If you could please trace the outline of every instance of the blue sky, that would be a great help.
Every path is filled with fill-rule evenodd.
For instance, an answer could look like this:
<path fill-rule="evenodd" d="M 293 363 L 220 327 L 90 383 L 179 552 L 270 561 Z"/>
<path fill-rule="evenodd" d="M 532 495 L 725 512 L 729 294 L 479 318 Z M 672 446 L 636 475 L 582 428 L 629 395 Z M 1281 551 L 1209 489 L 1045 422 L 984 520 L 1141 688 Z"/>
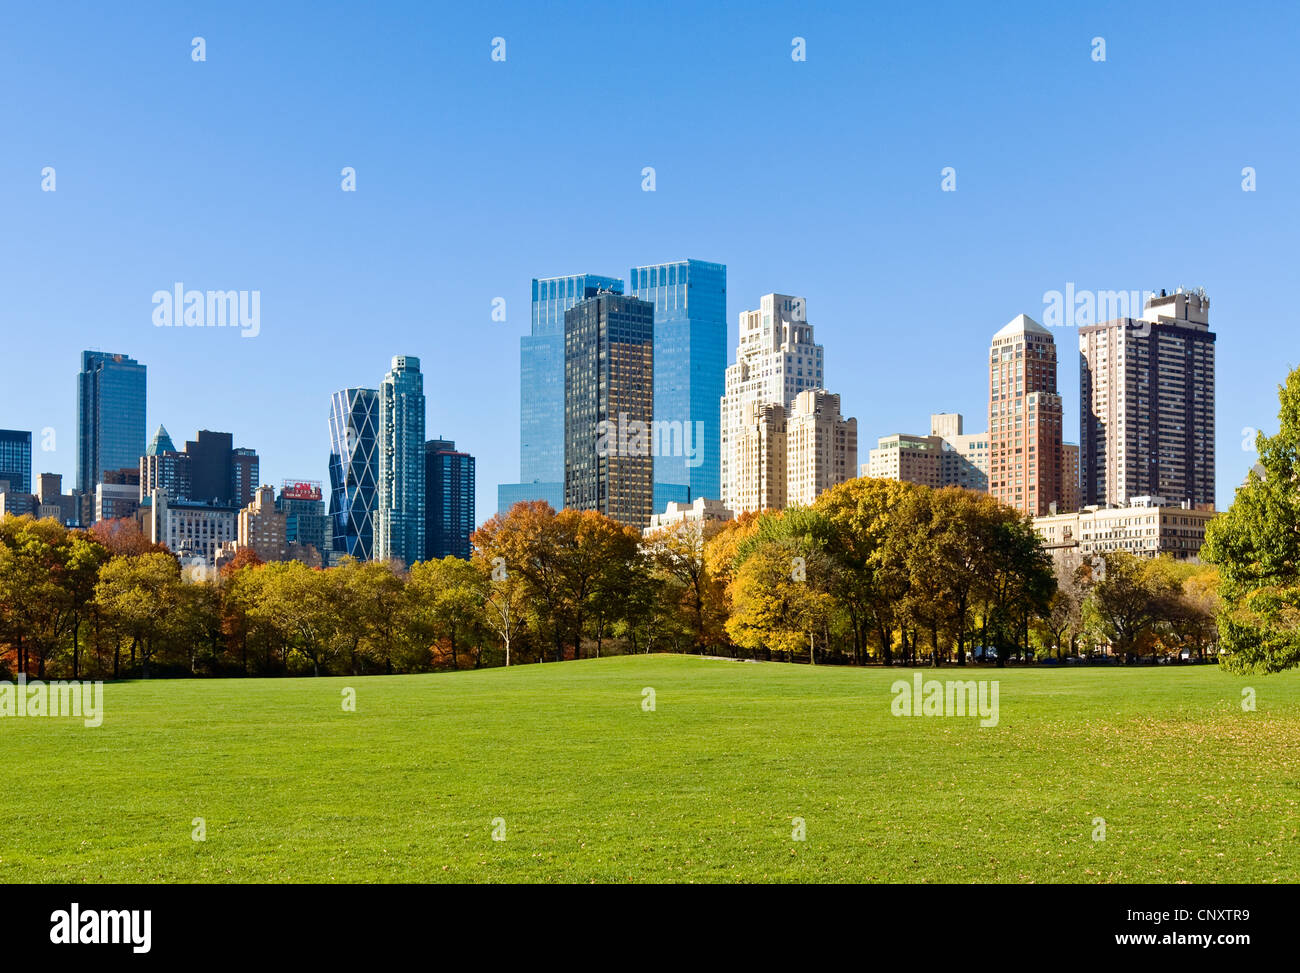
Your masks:
<path fill-rule="evenodd" d="M 1296 362 L 1298 74 L 1293 54 L 1300 21 L 1295 5 L 1107 4 L 615 4 L 187 4 L 9 4 L 0 10 L 0 426 L 36 431 L 35 469 L 75 476 L 76 372 L 83 347 L 128 353 L 149 365 L 149 432 L 161 421 L 180 442 L 202 427 L 229 431 L 261 454 L 263 481 L 327 477 L 329 394 L 347 385 L 377 386 L 394 353 L 419 355 L 426 375 L 427 435 L 451 438 L 478 457 L 478 517 L 493 513 L 497 483 L 518 479 L 518 337 L 528 329 L 531 277 L 586 272 L 625 276 L 630 265 L 693 257 L 727 264 L 732 358 L 737 314 L 771 291 L 802 295 L 826 356 L 826 385 L 859 421 L 860 460 L 881 434 L 926 431 L 931 411 L 964 411 L 969 432 L 985 428 L 987 346 L 994 331 L 1022 311 L 1041 321 L 1046 290 L 1206 287 L 1218 343 L 1218 501 L 1223 507 L 1254 458 L 1242 448 L 1243 427 L 1276 428 L 1276 386 Z M 151 295 L 180 281 L 193 288 L 261 291 L 261 334 L 153 327 Z M 1058 330 L 1068 440 L 1078 440 L 1077 343 Z M 957 169 L 957 192 L 940 192 L 942 167 Z M 340 191 L 342 167 L 356 167 L 357 192 Z M 1242 167 L 1256 167 L 1258 191 L 1242 192 Z M 56 167 L 57 191 L 41 192 L 42 167 Z M 642 166 L 657 169 L 657 191 L 641 191 Z M 507 322 L 491 321 L 493 297 L 507 299 Z M 191 61 L 192 37 L 205 37 L 207 61 Z M 1092 37 L 1106 38 L 1106 62 L 1090 59 Z M 794 36 L 806 37 L 807 61 L 791 61 Z M 494 36 L 506 38 L 506 62 L 490 59 Z M 40 430 L 50 427 L 57 449 L 39 451 Z"/>

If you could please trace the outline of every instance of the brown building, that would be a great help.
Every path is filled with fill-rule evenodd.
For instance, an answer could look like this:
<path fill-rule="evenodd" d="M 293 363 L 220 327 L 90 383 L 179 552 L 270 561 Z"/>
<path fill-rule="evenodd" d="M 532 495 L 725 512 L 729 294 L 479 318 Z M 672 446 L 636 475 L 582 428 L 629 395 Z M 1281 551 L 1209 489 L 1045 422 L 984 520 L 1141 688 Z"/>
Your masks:
<path fill-rule="evenodd" d="M 1057 389 L 1057 354 L 1053 336 L 1044 326 L 1021 314 L 994 335 L 989 356 L 989 492 L 1000 500 L 1033 516 L 1047 515 L 1062 499 L 1062 404 Z"/>
<path fill-rule="evenodd" d="M 1209 300 L 1202 289 L 1148 297 L 1141 319 L 1123 318 L 1080 328 L 1081 373 L 1080 380 L 1081 429 L 1080 434 L 1081 503 L 1125 506 L 1132 497 L 1158 496 L 1212 510 L 1215 500 L 1215 334 L 1208 329 Z"/>

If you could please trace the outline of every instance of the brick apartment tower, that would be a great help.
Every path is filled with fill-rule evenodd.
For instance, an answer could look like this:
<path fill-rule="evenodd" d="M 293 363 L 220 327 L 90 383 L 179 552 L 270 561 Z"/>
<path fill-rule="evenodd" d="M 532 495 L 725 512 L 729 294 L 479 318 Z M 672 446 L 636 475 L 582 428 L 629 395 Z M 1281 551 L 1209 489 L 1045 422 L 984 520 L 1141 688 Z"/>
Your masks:
<path fill-rule="evenodd" d="M 1062 455 L 1062 402 L 1057 390 L 1057 352 L 1053 336 L 1044 326 L 1021 314 L 994 335 L 989 353 L 989 492 L 1001 501 L 1032 516 L 1048 515 L 1063 500 Z"/>

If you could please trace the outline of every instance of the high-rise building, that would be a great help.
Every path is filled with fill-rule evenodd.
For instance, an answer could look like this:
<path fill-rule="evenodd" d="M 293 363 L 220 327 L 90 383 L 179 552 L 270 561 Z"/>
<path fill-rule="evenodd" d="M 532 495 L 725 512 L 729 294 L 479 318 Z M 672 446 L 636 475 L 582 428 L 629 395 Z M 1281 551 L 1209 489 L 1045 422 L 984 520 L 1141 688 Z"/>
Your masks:
<path fill-rule="evenodd" d="M 785 505 L 809 506 L 824 491 L 855 477 L 858 452 L 856 418 L 842 418 L 840 411 L 840 396 L 820 389 L 805 389 L 796 396 L 786 423 L 787 477 Z"/>
<path fill-rule="evenodd" d="M 177 452 L 171 438 L 164 425 L 160 424 L 145 451 L 145 455 L 154 456 L 166 453 L 173 453 Z"/>
<path fill-rule="evenodd" d="M 185 451 L 191 458 L 191 500 L 224 504 L 233 504 L 234 469 L 232 460 L 233 446 L 233 437 L 231 433 L 203 429 L 198 431 L 196 440 L 186 442 Z"/>
<path fill-rule="evenodd" d="M 739 513 L 766 510 L 783 510 L 786 504 L 788 484 L 787 417 L 786 408 L 779 402 L 764 402 L 757 399 L 747 399 L 741 405 L 741 414 L 738 421 L 733 417 L 729 430 L 730 451 L 728 456 L 731 501 L 723 507 Z"/>
<path fill-rule="evenodd" d="M 1056 379 L 1057 353 L 1053 337 L 1046 328 L 1021 313 L 993 336 L 989 357 L 989 492 L 1001 501 L 1034 516 L 1047 515 L 1062 499 L 1062 407 Z"/>
<path fill-rule="evenodd" d="M 427 559 L 436 559 L 451 556 L 469 559 L 471 550 L 470 539 L 475 527 L 475 457 L 465 452 L 456 450 L 454 441 L 436 439 L 425 442 L 426 490 L 425 512 L 426 518 L 425 541 Z"/>
<path fill-rule="evenodd" d="M 7 487 L 0 487 L 16 494 L 27 494 L 31 492 L 32 452 L 32 435 L 30 431 L 0 430 L 0 481 L 8 483 Z"/>
<path fill-rule="evenodd" d="M 649 302 L 618 293 L 587 288 L 586 297 L 565 313 L 565 506 L 580 510 L 596 510 L 620 522 L 641 529 L 647 526 L 653 513 L 654 306 Z"/>
<path fill-rule="evenodd" d="M 146 366 L 125 355 L 83 350 L 78 381 L 78 438 L 77 493 L 91 498 L 104 470 L 136 466 L 145 449 Z"/>
<path fill-rule="evenodd" d="M 312 547 L 324 558 L 332 548 L 332 537 L 330 519 L 325 509 L 320 481 L 294 480 L 285 480 L 275 504 L 276 509 L 285 515 L 286 542 Z"/>
<path fill-rule="evenodd" d="M 498 486 L 498 511 L 505 512 L 517 501 L 544 500 L 557 510 L 564 505 L 565 449 L 564 409 L 565 405 L 565 315 L 591 288 L 622 293 L 622 279 L 591 274 L 532 279 L 531 333 L 520 338 L 520 483 Z"/>
<path fill-rule="evenodd" d="M 1209 300 L 1203 290 L 1183 291 L 1148 298 L 1141 319 L 1124 318 L 1079 328 L 1081 375 L 1080 479 L 1082 504 L 1125 506 L 1133 497 L 1158 496 L 1208 509 L 1215 503 L 1215 334 L 1209 330 Z"/>
<path fill-rule="evenodd" d="M 232 502 L 242 507 L 251 503 L 260 481 L 260 460 L 256 451 L 250 448 L 240 447 L 232 450 L 231 457 L 232 474 L 231 491 Z"/>
<path fill-rule="evenodd" d="M 346 555 L 362 560 L 370 560 L 374 552 L 374 521 L 377 503 L 379 394 L 377 389 L 349 388 L 338 391 L 332 396 L 329 420 L 331 447 L 329 466 L 331 491 L 329 513 L 332 529 L 332 548 L 339 555 Z"/>
<path fill-rule="evenodd" d="M 725 391 L 725 372 L 727 364 L 726 267 L 721 264 L 689 259 L 681 261 L 631 268 L 629 280 L 632 295 L 654 304 L 654 419 L 682 445 L 654 458 L 655 511 L 665 511 L 667 502 L 689 503 L 700 497 L 718 499 L 721 487 L 719 400 Z"/>
<path fill-rule="evenodd" d="M 737 358 L 725 371 L 725 393 L 721 401 L 721 493 L 724 506 L 738 513 L 759 508 L 751 505 L 761 492 L 755 482 L 742 480 L 742 475 L 757 473 L 746 453 L 754 448 L 753 436 L 756 414 L 754 404 L 780 403 L 787 411 L 800 391 L 823 387 L 823 347 L 814 343 L 812 326 L 807 322 L 805 298 L 770 293 L 761 298 L 759 309 L 740 312 Z"/>
<path fill-rule="evenodd" d="M 1080 481 L 1079 448 L 1078 444 L 1062 443 L 1062 494 L 1061 501 L 1057 508 L 1059 513 L 1065 513 L 1077 511 L 1080 506 Z"/>
<path fill-rule="evenodd" d="M 393 358 L 391 368 L 380 384 L 377 449 L 379 468 L 375 522 L 375 559 L 380 560 L 397 560 L 408 566 L 424 559 L 425 525 L 425 473 L 424 454 L 425 432 L 425 399 L 419 358 L 399 355 Z"/>

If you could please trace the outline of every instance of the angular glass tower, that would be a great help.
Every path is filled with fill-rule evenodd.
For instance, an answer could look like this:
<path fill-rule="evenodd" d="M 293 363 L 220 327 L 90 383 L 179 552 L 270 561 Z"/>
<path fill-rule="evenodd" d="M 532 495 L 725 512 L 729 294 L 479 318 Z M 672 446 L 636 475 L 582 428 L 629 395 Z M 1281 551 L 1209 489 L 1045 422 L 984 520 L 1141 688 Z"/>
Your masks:
<path fill-rule="evenodd" d="M 719 403 L 724 393 L 727 362 L 726 267 L 722 264 L 691 259 L 630 269 L 630 294 L 654 304 L 654 420 L 660 424 L 662 447 L 654 462 L 655 512 L 662 512 L 667 500 L 692 501 L 700 497 L 721 498 L 721 428 Z"/>
<path fill-rule="evenodd" d="M 331 445 L 329 467 L 331 492 L 329 508 L 333 550 L 364 561 L 373 557 L 373 521 L 377 500 L 378 460 L 377 456 L 378 390 L 349 387 L 332 395 L 329 421 Z"/>
<path fill-rule="evenodd" d="M 379 394 L 378 451 L 379 471 L 375 525 L 374 556 L 376 560 L 398 560 L 408 566 L 425 559 L 425 400 L 419 358 L 399 355 L 392 358 L 392 367 L 380 385 Z"/>
<path fill-rule="evenodd" d="M 92 493 L 106 470 L 138 467 L 146 446 L 145 408 L 146 400 L 146 366 L 125 355 L 83 350 L 78 381 L 78 443 L 77 490 L 83 493 Z"/>
<path fill-rule="evenodd" d="M 588 288 L 623 293 L 622 279 L 590 274 L 532 279 L 531 333 L 520 338 L 520 483 L 498 485 L 498 510 L 504 512 L 520 500 L 545 500 L 558 510 L 563 504 L 564 482 L 564 415 L 565 401 L 564 326 L 565 312 L 581 300 Z"/>

